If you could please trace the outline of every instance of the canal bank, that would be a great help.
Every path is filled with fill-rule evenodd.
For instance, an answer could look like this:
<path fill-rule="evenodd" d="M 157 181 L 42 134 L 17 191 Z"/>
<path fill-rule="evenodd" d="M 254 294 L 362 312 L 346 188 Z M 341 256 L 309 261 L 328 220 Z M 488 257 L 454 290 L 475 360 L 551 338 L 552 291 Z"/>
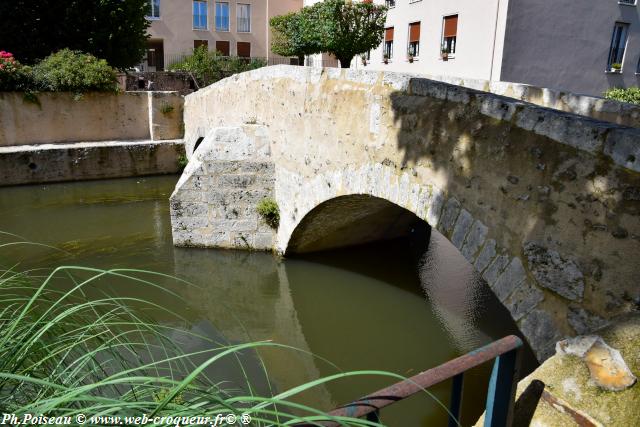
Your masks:
<path fill-rule="evenodd" d="M 184 99 L 178 92 L 139 92 L 74 94 L 70 93 L 36 93 L 0 92 L 0 186 L 67 181 L 76 181 L 177 173 L 183 168 L 186 161 L 182 138 L 184 130 L 183 121 L 183 107 Z"/>

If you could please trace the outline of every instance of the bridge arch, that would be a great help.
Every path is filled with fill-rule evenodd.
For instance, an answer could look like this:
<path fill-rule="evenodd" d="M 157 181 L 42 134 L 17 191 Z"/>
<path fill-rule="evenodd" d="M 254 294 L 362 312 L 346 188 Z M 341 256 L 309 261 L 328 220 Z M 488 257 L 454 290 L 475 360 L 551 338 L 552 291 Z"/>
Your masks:
<path fill-rule="evenodd" d="M 190 161 L 170 200 L 174 243 L 183 246 L 271 249 L 281 253 L 304 245 L 300 229 L 314 234 L 305 217 L 331 205 L 344 196 L 363 195 L 388 201 L 415 214 L 450 240 L 483 277 L 510 312 L 541 360 L 552 353 L 555 339 L 568 335 L 588 333 L 616 316 L 640 307 L 639 264 L 625 261 L 640 252 L 640 131 L 536 106 L 508 98 L 402 74 L 280 66 L 263 68 L 226 79 L 187 97 L 185 104 L 185 133 Z M 256 206 L 265 198 L 275 198 L 281 210 L 278 230 L 271 230 L 257 215 Z M 204 138 L 197 150 L 189 149 L 198 138 Z"/>

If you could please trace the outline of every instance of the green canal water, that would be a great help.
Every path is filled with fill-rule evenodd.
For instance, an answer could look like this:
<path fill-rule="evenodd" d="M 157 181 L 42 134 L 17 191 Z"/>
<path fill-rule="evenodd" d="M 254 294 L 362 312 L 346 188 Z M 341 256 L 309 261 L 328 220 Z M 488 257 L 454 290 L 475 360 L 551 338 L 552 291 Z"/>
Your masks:
<path fill-rule="evenodd" d="M 518 330 L 511 318 L 458 252 L 445 238 L 435 232 L 422 238 L 392 241 L 293 258 L 282 259 L 267 253 L 177 248 L 172 246 L 168 200 L 178 177 L 165 176 L 144 178 L 1 188 L 0 193 L 0 230 L 18 234 L 31 241 L 54 246 L 67 252 L 27 246 L 0 252 L 2 267 L 20 262 L 20 268 L 78 265 L 104 268 L 129 267 L 156 271 L 184 278 L 196 287 L 169 280 L 164 285 L 178 293 L 182 300 L 127 283 L 110 282 L 111 292 L 154 300 L 181 313 L 189 322 L 181 327 L 232 343 L 269 339 L 304 351 L 267 349 L 260 354 L 278 391 L 336 372 L 336 368 L 322 359 L 329 360 L 342 370 L 383 370 L 411 376 Z M 433 399 L 449 404 L 450 383 L 430 389 L 432 396 L 421 394 L 382 411 L 382 421 L 391 426 L 446 426 L 446 412 Z M 327 410 L 390 384 L 391 378 L 358 377 L 331 383 L 303 394 L 299 400 Z M 490 366 L 470 371 L 465 378 L 462 425 L 472 425 L 483 410 Z M 269 392 L 257 362 L 248 371 L 259 391 Z M 214 375 L 232 381 L 239 374 L 230 366 L 220 365 Z M 175 338 L 190 351 L 201 348 L 203 343 Z M 527 349 L 524 367 L 525 373 L 535 366 L 531 354 Z"/>

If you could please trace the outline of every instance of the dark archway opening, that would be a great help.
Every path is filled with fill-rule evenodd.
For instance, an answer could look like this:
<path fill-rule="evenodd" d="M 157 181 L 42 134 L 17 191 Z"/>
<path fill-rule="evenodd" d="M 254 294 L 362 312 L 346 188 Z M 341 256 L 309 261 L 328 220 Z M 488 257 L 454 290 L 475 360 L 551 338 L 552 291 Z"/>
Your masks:
<path fill-rule="evenodd" d="M 293 232 L 286 252 L 288 259 L 285 265 L 293 299 L 304 334 L 311 350 L 327 357 L 344 369 L 358 369 L 368 363 L 380 369 L 412 368 L 416 372 L 433 366 L 507 335 L 516 334 L 522 336 L 510 314 L 458 250 L 447 239 L 410 211 L 386 200 L 366 195 L 349 195 L 326 201 L 307 214 Z M 467 373 L 463 401 L 463 425 L 473 424 L 484 409 L 484 401 L 491 363 Z M 417 414 L 429 425 L 441 425 L 444 421 L 442 412 L 417 399 L 383 412 L 383 420 L 391 425 L 422 425 L 414 419 Z M 376 388 L 363 381 L 341 387 L 328 386 L 331 394 L 342 403 Z M 524 355 L 521 373 L 525 376 L 538 365 L 531 350 L 527 347 Z M 450 384 L 446 383 L 431 390 L 447 402 Z"/>
<path fill-rule="evenodd" d="M 420 236 L 423 241 L 427 238 L 430 228 L 428 224 L 409 211 L 384 199 L 367 195 L 349 195 L 335 198 L 322 203 L 307 214 L 293 232 L 286 251 L 287 255 L 322 251 L 364 244 L 374 242 L 391 240 L 403 237 Z"/>

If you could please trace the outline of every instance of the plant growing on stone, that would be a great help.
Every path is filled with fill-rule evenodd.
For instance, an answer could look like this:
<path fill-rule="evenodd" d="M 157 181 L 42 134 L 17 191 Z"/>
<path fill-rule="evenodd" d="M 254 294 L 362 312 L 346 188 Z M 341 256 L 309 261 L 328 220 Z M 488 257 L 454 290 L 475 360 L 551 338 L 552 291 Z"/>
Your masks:
<path fill-rule="evenodd" d="M 160 109 L 161 113 L 166 115 L 169 114 L 174 111 L 174 106 L 166 102 L 165 102 L 161 105 Z"/>
<path fill-rule="evenodd" d="M 269 226 L 275 229 L 277 229 L 279 225 L 280 216 L 279 209 L 278 205 L 276 201 L 270 198 L 266 198 L 261 200 L 257 207 L 257 210 L 260 215 Z"/>
<path fill-rule="evenodd" d="M 186 167 L 188 163 L 188 159 L 186 155 L 185 154 L 181 154 L 178 158 L 177 161 L 178 165 L 181 170 L 185 168 Z"/>

